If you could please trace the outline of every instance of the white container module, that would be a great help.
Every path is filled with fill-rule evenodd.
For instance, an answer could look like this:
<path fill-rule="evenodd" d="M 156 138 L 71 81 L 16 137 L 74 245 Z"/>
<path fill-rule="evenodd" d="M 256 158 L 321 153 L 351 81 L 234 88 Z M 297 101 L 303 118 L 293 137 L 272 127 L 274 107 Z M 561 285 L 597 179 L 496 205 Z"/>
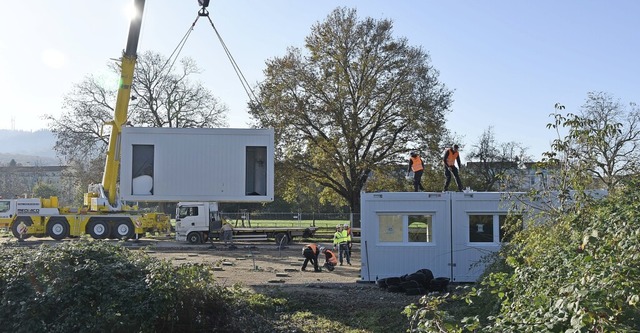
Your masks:
<path fill-rule="evenodd" d="M 505 241 L 502 227 L 505 222 L 512 200 L 505 200 L 507 193 L 491 192 L 472 192 L 468 193 L 454 192 L 381 192 L 379 193 L 361 193 L 361 214 L 362 280 L 369 281 L 413 273 L 422 268 L 430 269 L 436 277 L 446 277 L 455 282 L 475 282 L 485 270 L 484 257 L 499 250 L 501 245 Z"/>
<path fill-rule="evenodd" d="M 274 193 L 274 129 L 186 128 L 159 128 L 125 127 L 122 132 L 120 148 L 121 163 L 120 168 L 120 194 L 123 199 L 131 201 L 206 201 L 229 202 L 264 202 L 273 201 Z"/>

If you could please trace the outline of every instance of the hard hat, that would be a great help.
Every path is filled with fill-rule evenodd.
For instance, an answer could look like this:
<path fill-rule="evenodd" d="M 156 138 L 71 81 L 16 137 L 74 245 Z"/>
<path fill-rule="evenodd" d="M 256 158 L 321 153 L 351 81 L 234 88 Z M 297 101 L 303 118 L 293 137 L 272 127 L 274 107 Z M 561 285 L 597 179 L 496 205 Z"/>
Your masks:
<path fill-rule="evenodd" d="M 416 151 L 412 151 L 410 152 L 411 156 L 417 156 L 418 155 Z"/>
<path fill-rule="evenodd" d="M 319 251 L 320 249 L 320 252 L 325 252 L 326 250 L 326 248 L 324 247 L 320 247 Z"/>
<path fill-rule="evenodd" d="M 343 226 L 344 227 L 349 227 L 349 225 L 345 223 Z"/>
<path fill-rule="evenodd" d="M 341 228 L 342 226 L 343 225 L 340 224 L 336 225 L 336 228 Z"/>

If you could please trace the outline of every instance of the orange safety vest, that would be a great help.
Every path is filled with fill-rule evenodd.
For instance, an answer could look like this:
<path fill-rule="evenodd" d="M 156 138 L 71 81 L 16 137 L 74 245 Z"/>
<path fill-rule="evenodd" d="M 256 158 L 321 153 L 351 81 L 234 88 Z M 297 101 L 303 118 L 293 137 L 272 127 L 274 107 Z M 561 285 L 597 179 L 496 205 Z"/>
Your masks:
<path fill-rule="evenodd" d="M 423 167 L 421 158 L 418 156 L 414 157 L 410 157 L 410 159 L 412 163 L 411 165 L 413 173 L 424 169 Z"/>
<path fill-rule="evenodd" d="M 448 151 L 447 160 L 446 162 L 448 166 L 455 166 L 455 163 L 459 155 L 459 152 L 454 152 L 453 149 L 449 148 Z"/>
<path fill-rule="evenodd" d="M 317 244 L 309 244 L 305 246 L 309 248 L 310 248 L 314 254 L 318 254 L 319 253 L 318 250 Z"/>
<path fill-rule="evenodd" d="M 325 261 L 334 266 L 337 265 L 338 260 L 333 252 L 327 249 L 325 252 L 326 259 L 327 260 Z"/>

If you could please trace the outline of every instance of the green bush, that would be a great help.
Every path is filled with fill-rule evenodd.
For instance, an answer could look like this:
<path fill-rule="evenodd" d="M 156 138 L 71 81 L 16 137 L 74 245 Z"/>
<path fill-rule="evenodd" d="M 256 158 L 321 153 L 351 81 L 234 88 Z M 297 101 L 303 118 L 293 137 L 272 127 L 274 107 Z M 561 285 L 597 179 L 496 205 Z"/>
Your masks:
<path fill-rule="evenodd" d="M 6 246 L 1 249 L 0 274 L 0 331 L 7 332 L 200 332 L 205 330 L 223 332 L 246 332 L 259 331 L 259 326 L 269 332 L 269 326 L 261 316 L 256 316 L 246 298 L 238 288 L 226 288 L 216 285 L 210 267 L 198 264 L 186 264 L 175 267 L 168 262 L 151 258 L 142 252 L 129 250 L 117 244 L 82 240 L 61 243 L 56 246 L 42 246 L 36 249 Z"/>

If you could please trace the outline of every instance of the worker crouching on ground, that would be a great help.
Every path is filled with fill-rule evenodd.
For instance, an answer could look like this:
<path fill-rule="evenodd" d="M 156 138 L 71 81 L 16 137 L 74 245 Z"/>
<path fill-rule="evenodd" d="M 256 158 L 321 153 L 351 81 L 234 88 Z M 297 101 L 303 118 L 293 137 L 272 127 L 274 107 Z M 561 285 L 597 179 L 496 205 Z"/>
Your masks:
<path fill-rule="evenodd" d="M 318 265 L 318 257 L 320 253 L 320 250 L 317 244 L 314 243 L 303 246 L 302 254 L 305 259 L 301 267 L 301 271 L 305 271 L 308 263 L 310 262 L 313 264 L 315 273 L 321 271 Z"/>
<path fill-rule="evenodd" d="M 336 231 L 334 235 L 333 243 L 334 245 L 334 250 L 339 250 L 339 259 L 341 267 L 345 258 L 346 258 L 347 264 L 351 265 L 349 252 L 348 245 L 348 241 L 349 237 L 346 230 L 344 230 L 342 225 L 338 224 L 336 227 Z"/>
<path fill-rule="evenodd" d="M 333 252 L 323 247 L 321 247 L 319 251 L 325 255 L 325 262 L 323 266 L 324 267 L 329 271 L 333 271 L 338 262 L 337 258 Z"/>

